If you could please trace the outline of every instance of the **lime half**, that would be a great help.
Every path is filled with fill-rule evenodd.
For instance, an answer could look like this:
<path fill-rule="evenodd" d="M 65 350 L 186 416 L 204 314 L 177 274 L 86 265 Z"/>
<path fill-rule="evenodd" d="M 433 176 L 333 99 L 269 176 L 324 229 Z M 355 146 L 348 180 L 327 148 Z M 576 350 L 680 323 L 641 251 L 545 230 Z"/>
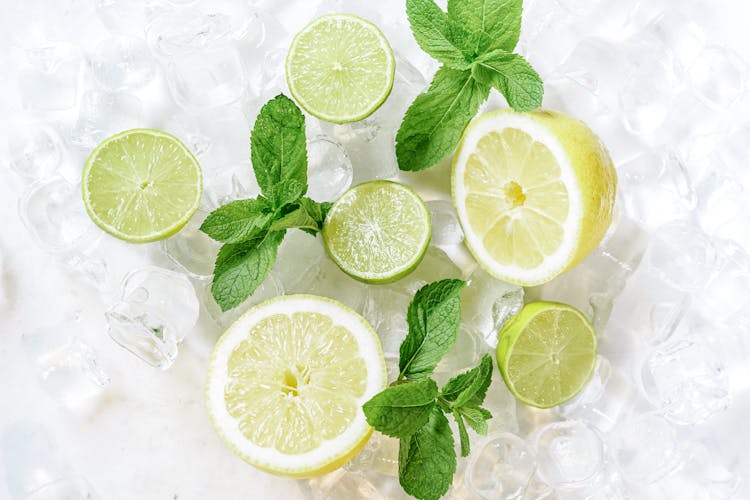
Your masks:
<path fill-rule="evenodd" d="M 331 299 L 309 295 L 291 295 L 277 297 L 253 307 L 232 325 L 217 342 L 210 360 L 207 381 L 207 405 L 213 425 L 220 436 L 237 454 L 252 465 L 272 473 L 294 477 L 310 477 L 328 472 L 342 465 L 354 456 L 368 440 L 372 431 L 364 416 L 361 405 L 385 388 L 387 380 L 384 358 L 377 335 L 364 318 L 345 306 Z"/>
<path fill-rule="evenodd" d="M 356 279 L 369 283 L 387 283 L 397 280 L 413 271 L 421 261 L 427 249 L 431 234 L 429 213 L 422 199 L 410 187 L 390 181 L 372 181 L 356 185 L 337 200 L 328 213 L 322 231 L 324 241 L 329 255 L 343 271 Z"/>
<path fill-rule="evenodd" d="M 286 75 L 289 88 L 294 98 L 309 113 L 323 120 L 338 123 L 357 121 L 369 116 L 385 101 L 391 91 L 394 79 L 395 63 L 391 47 L 381 31 L 373 24 L 361 18 L 350 15 L 324 15 L 314 20 L 294 37 L 286 59 Z"/>
<path fill-rule="evenodd" d="M 151 129 L 131 129 L 105 139 L 96 147 L 87 160 L 82 174 L 82 191 L 84 204 L 92 220 L 102 229 L 115 237 L 131 242 L 147 242 L 163 239 L 179 231 L 199 207 L 202 193 L 202 174 L 197 160 L 185 145 L 177 138 L 165 132 Z"/>
<path fill-rule="evenodd" d="M 516 398 L 528 405 L 541 408 L 549 408 L 561 404 L 575 396 L 585 385 L 592 375 L 597 355 L 597 343 L 595 331 L 586 317 L 578 310 L 568 305 L 550 302 L 534 302 L 525 305 L 519 314 L 506 323 L 499 333 L 499 341 L 497 349 L 497 359 L 500 370 L 507 387 Z"/>

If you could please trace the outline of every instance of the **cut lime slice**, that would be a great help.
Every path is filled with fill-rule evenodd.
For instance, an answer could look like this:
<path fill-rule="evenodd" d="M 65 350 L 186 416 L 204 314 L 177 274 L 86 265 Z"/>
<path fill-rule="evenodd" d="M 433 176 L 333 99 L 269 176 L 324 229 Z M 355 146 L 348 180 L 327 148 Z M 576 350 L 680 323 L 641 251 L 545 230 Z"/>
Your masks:
<path fill-rule="evenodd" d="M 423 201 L 413 190 L 404 185 L 389 181 L 371 181 L 356 186 L 348 191 L 337 200 L 328 213 L 322 231 L 324 241 L 329 255 L 343 271 L 356 279 L 369 283 L 385 283 L 397 280 L 413 271 L 421 261 L 427 249 L 431 234 L 429 213 Z"/>
<path fill-rule="evenodd" d="M 272 473 L 294 477 L 310 477 L 331 471 L 350 460 L 367 441 L 372 431 L 364 416 L 361 405 L 386 387 L 387 379 L 384 359 L 378 337 L 364 318 L 342 304 L 330 299 L 308 295 L 289 295 L 275 298 L 255 306 L 234 323 L 217 342 L 210 361 L 207 382 L 207 405 L 214 427 L 222 439 L 241 457 L 252 465 Z"/>
<path fill-rule="evenodd" d="M 84 204 L 92 220 L 101 228 L 115 237 L 131 242 L 146 242 L 163 239 L 179 231 L 199 207 L 202 191 L 202 174 L 197 160 L 184 144 L 175 137 L 165 132 L 149 129 L 131 129 L 105 139 L 96 147 L 87 160 L 82 174 L 82 191 Z"/>
<path fill-rule="evenodd" d="M 286 61 L 287 82 L 292 95 L 307 112 L 320 119 L 336 123 L 358 121 L 370 115 L 385 101 L 391 91 L 394 79 L 395 65 L 392 49 L 381 31 L 370 22 L 354 15 L 325 15 L 314 20 L 295 36 L 288 53 Z"/>
<path fill-rule="evenodd" d="M 544 283 L 576 265 L 599 244 L 611 221 L 616 191 L 616 174 L 609 155 L 600 141 L 585 124 L 565 114 L 542 110 L 525 113 L 501 110 L 484 114 L 469 126 L 454 157 L 452 179 L 453 198 L 468 248 L 486 271 L 497 278 L 526 286 Z"/>
<path fill-rule="evenodd" d="M 502 375 L 508 388 L 514 396 L 526 404 L 541 408 L 549 408 L 561 404 L 575 396 L 587 383 L 593 372 L 597 355 L 597 341 L 595 332 L 590 322 L 580 311 L 568 305 L 550 302 L 534 302 L 525 305 L 519 314 L 506 323 L 499 333 L 499 341 L 497 349 L 497 360 Z"/>

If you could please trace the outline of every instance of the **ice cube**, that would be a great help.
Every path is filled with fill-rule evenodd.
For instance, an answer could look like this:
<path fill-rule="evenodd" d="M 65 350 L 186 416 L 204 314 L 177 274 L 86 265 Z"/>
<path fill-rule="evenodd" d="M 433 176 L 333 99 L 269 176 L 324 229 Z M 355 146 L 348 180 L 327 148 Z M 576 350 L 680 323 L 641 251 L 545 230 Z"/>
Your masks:
<path fill-rule="evenodd" d="M 743 222 L 745 215 L 750 209 L 750 196 L 748 196 L 748 184 L 741 183 L 734 179 L 722 177 L 714 173 L 703 182 L 698 188 L 699 196 L 698 210 L 696 211 L 697 219 L 702 229 L 712 236 L 735 241 L 747 247 L 750 243 L 750 228 Z"/>
<path fill-rule="evenodd" d="M 322 500 L 336 498 L 344 498 L 354 500 L 385 500 L 386 497 L 380 494 L 378 490 L 362 473 L 356 472 L 351 472 L 344 469 L 337 469 L 329 474 L 310 480 L 309 485 L 312 491 L 312 498 L 316 500 Z"/>
<path fill-rule="evenodd" d="M 154 18 L 146 28 L 146 40 L 155 54 L 165 58 L 198 51 L 210 46 L 221 43 L 234 34 L 233 25 L 233 19 L 223 13 L 209 13 L 194 7 L 187 7 L 163 12 Z M 246 33 L 251 23 L 246 21 L 246 25 L 241 31 Z M 238 38 L 242 38 L 242 34 L 238 32 Z M 208 6 L 204 1 L 204 7 Z"/>
<path fill-rule="evenodd" d="M 54 111 L 70 109 L 76 105 L 79 83 L 82 67 L 82 59 L 74 47 L 70 45 L 60 44 L 34 48 L 26 50 L 26 62 L 19 71 L 18 82 L 22 105 L 26 109 L 37 111 Z"/>
<path fill-rule="evenodd" d="M 89 57 L 89 62 L 94 78 L 105 90 L 114 91 L 132 90 L 147 84 L 153 79 L 156 73 L 156 64 L 145 42 L 139 38 L 122 36 L 105 39 L 97 45 Z"/>
<path fill-rule="evenodd" d="M 461 326 L 457 334 L 455 343 L 452 347 L 440 361 L 435 370 L 436 379 L 439 381 L 445 380 L 457 374 L 477 366 L 482 356 L 493 350 L 490 346 L 486 344 L 482 336 L 477 331 L 470 329 L 465 326 Z"/>
<path fill-rule="evenodd" d="M 25 500 L 71 500 L 75 499 L 96 500 L 100 498 L 92 486 L 85 478 L 77 476 L 71 476 L 47 484 L 31 493 Z"/>
<path fill-rule="evenodd" d="M 733 105 L 745 90 L 747 83 L 747 67 L 737 54 L 729 49 L 720 47 L 708 47 L 694 57 L 689 69 L 689 75 L 693 90 L 701 101 L 715 109 L 727 109 Z"/>
<path fill-rule="evenodd" d="M 209 213 L 199 209 L 187 224 L 176 234 L 162 241 L 161 246 L 162 251 L 183 271 L 195 279 L 207 279 L 212 276 L 215 260 L 221 245 L 198 229 Z"/>
<path fill-rule="evenodd" d="M 352 163 L 343 147 L 332 139 L 321 134 L 307 144 L 308 164 L 308 189 L 307 196 L 319 202 L 328 201 L 333 202 L 351 186 L 353 175 Z"/>
<path fill-rule="evenodd" d="M 364 284 L 343 273 L 334 262 L 329 259 L 325 258 L 320 260 L 314 268 L 310 270 L 314 275 L 303 284 L 301 283 L 289 290 L 290 293 L 308 293 L 328 297 L 339 301 L 361 314 L 364 308 L 367 297 L 367 289 Z"/>
<path fill-rule="evenodd" d="M 641 382 L 644 393 L 650 402 L 671 421 L 683 425 L 698 424 L 729 407 L 731 400 L 728 375 L 722 359 L 704 337 L 705 332 L 674 340 L 656 347 L 644 360 L 641 370 Z"/>
<path fill-rule="evenodd" d="M 224 167 L 248 161 L 250 154 L 249 140 L 250 136 L 250 125 L 242 112 L 237 108 L 229 106 L 223 106 L 209 111 L 187 112 L 178 113 L 168 118 L 165 125 L 165 129 L 180 138 L 198 158 L 204 171 L 211 171 L 216 172 Z"/>
<path fill-rule="evenodd" d="M 580 421 L 566 421 L 550 423 L 536 430 L 532 439 L 537 458 L 537 472 L 540 478 L 549 485 L 554 488 L 578 486 L 591 480 L 603 469 L 605 453 L 603 440 L 595 429 Z"/>
<path fill-rule="evenodd" d="M 705 45 L 706 39 L 704 31 L 701 27 L 697 18 L 688 17 L 677 9 L 668 9 L 653 18 L 637 36 L 641 39 L 659 45 L 665 49 L 669 50 L 683 71 L 690 66 Z M 641 15 L 649 5 L 642 4 L 638 7 Z"/>
<path fill-rule="evenodd" d="M 467 285 L 462 292 L 462 321 L 480 333 L 489 347 L 496 347 L 498 340 L 497 335 L 503 324 L 512 316 L 518 314 L 523 306 L 524 292 L 522 287 L 501 281 L 489 275 L 482 268 L 477 268 L 469 277 Z"/>
<path fill-rule="evenodd" d="M 200 306 L 193 287 L 189 279 L 182 274 L 153 266 L 148 266 L 134 270 L 125 277 L 122 285 L 121 300 L 110 308 L 106 313 L 109 334 L 115 342 L 152 366 L 167 369 L 174 361 L 177 355 L 177 344 L 181 342 L 197 322 Z"/>
<path fill-rule="evenodd" d="M 377 332 L 380 338 L 382 348 L 386 357 L 398 359 L 399 349 L 408 331 L 408 325 L 406 319 L 407 309 L 412 296 L 401 289 L 385 286 L 372 286 L 368 288 L 367 298 L 363 312 L 364 316 Z"/>
<path fill-rule="evenodd" d="M 6 138 L 8 149 L 8 159 L 10 168 L 26 181 L 32 182 L 49 178 L 56 172 L 62 160 L 64 147 L 58 134 L 54 128 L 46 124 L 38 122 L 29 122 L 25 123 L 17 123 L 9 129 L 9 133 Z"/>
<path fill-rule="evenodd" d="M 121 131 L 144 126 L 143 105 L 138 98 L 130 94 L 118 92 L 114 93 L 108 93 L 95 90 L 85 92 L 82 98 L 78 118 L 71 134 L 71 143 L 86 150 L 92 149 L 107 137 Z"/>
<path fill-rule="evenodd" d="M 718 265 L 717 255 L 715 247 L 705 234 L 692 224 L 678 222 L 662 226 L 655 231 L 655 235 L 651 240 L 644 256 L 644 264 L 650 272 L 658 274 L 666 281 L 677 289 L 689 292 L 696 291 L 706 283 Z"/>
<path fill-rule="evenodd" d="M 750 287 L 750 256 L 743 247 L 730 243 L 724 243 L 718 247 L 718 263 L 717 270 L 699 293 L 695 304 L 706 319 L 712 322 L 736 327 L 742 320 L 739 316 L 748 309 L 748 302 L 750 298 L 746 297 L 746 292 Z"/>
<path fill-rule="evenodd" d="M 523 498 L 536 466 L 534 453 L 524 441 L 514 434 L 504 432 L 490 435 L 486 438 L 473 444 L 471 457 L 465 473 L 468 485 L 474 493 L 486 499 L 494 499 L 513 500 Z"/>
<path fill-rule="evenodd" d="M 56 400 L 68 408 L 75 409 L 93 397 L 101 394 L 101 388 L 107 385 L 110 379 L 98 365 L 95 351 L 77 336 L 80 327 L 72 322 L 63 322 L 26 333 L 22 337 L 24 349 L 29 357 L 34 361 L 42 387 Z"/>
<path fill-rule="evenodd" d="M 48 251 L 55 252 L 61 252 L 82 251 L 90 247 L 99 235 L 97 231 L 86 212 L 80 193 L 80 187 L 72 185 L 60 177 L 54 177 L 49 180 L 35 184 L 23 195 L 19 202 L 19 216 L 39 246 Z"/>
<path fill-rule="evenodd" d="M 254 96 L 257 96 L 261 102 L 265 102 L 282 92 L 288 94 L 285 75 L 285 63 L 287 48 L 275 48 L 266 52 L 260 65 L 254 68 L 255 70 L 250 73 L 249 82 L 250 88 Z"/>
<path fill-rule="evenodd" d="M 630 481 L 647 484 L 652 483 L 671 473 L 681 465 L 682 458 L 679 447 L 676 429 L 660 415 L 653 413 L 645 413 L 632 416 L 624 422 L 617 435 L 613 451 L 619 469 Z"/>
<path fill-rule="evenodd" d="M 286 291 L 305 289 L 315 278 L 318 265 L 322 259 L 327 259 L 322 239 L 297 230 L 288 231 L 279 249 L 274 270 Z"/>
<path fill-rule="evenodd" d="M 430 214 L 431 224 L 433 229 L 430 244 L 438 246 L 449 246 L 458 245 L 464 240 L 464 235 L 456 214 L 455 209 L 450 201 L 442 200 L 433 200 L 425 202 Z"/>
<path fill-rule="evenodd" d="M 213 210 L 226 203 L 240 199 L 253 198 L 260 194 L 260 188 L 258 187 L 252 167 L 249 161 L 243 162 L 224 167 L 204 178 L 203 205 L 206 210 Z"/>
<path fill-rule="evenodd" d="M 95 6 L 97 16 L 110 32 L 118 34 L 135 35 L 141 34 L 146 24 L 147 14 L 147 0 L 96 0 Z"/>
<path fill-rule="evenodd" d="M 185 109 L 202 110 L 231 104 L 237 101 L 245 94 L 246 80 L 244 65 L 237 51 L 232 45 L 220 45 L 215 47 L 211 47 L 199 52 L 178 55 L 171 59 L 167 73 L 169 88 L 176 103 Z"/>

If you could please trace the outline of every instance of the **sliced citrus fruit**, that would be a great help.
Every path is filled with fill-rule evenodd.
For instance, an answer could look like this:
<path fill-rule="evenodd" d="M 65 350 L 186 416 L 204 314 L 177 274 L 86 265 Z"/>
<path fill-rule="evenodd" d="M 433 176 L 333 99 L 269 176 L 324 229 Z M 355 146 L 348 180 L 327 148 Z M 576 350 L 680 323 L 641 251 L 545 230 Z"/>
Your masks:
<path fill-rule="evenodd" d="M 387 380 L 384 358 L 377 335 L 364 318 L 342 304 L 330 299 L 309 295 L 279 296 L 253 307 L 233 324 L 217 342 L 210 360 L 207 381 L 207 407 L 216 430 L 221 437 L 239 456 L 256 467 L 276 474 L 294 477 L 311 477 L 337 468 L 352 458 L 367 441 L 372 431 L 361 408 L 363 403 L 385 388 Z"/>
<path fill-rule="evenodd" d="M 407 186 L 389 181 L 370 181 L 358 185 L 346 192 L 334 203 L 327 216 L 322 229 L 323 238 L 330 257 L 343 271 L 356 279 L 369 283 L 387 283 L 397 280 L 413 271 L 421 261 L 428 247 L 431 233 L 429 212 L 421 198 Z"/>
<path fill-rule="evenodd" d="M 597 355 L 597 341 L 595 332 L 589 320 L 578 310 L 568 305 L 551 302 L 532 302 L 524 306 L 520 313 L 505 324 L 500 331 L 497 352 L 497 361 L 503 378 L 510 392 L 523 403 L 540 408 L 549 408 L 561 404 L 575 396 L 587 383 L 593 372 Z"/>
<path fill-rule="evenodd" d="M 147 242 L 165 238 L 179 231 L 193 215 L 199 206 L 202 193 L 202 174 L 197 160 L 185 145 L 177 138 L 165 132 L 151 129 L 132 129 L 114 135 L 101 142 L 90 155 L 83 170 L 82 179 L 82 195 L 88 214 L 99 227 L 116 237 L 131 242 Z"/>
<path fill-rule="evenodd" d="M 295 36 L 287 55 L 286 64 L 287 83 L 292 94 L 299 104 L 309 113 L 323 120 L 338 123 L 357 121 L 369 116 L 385 101 L 392 89 L 395 69 L 395 61 L 391 47 L 381 31 L 372 23 L 353 15 L 336 14 L 323 16 L 314 20 Z"/>
<path fill-rule="evenodd" d="M 469 126 L 454 157 L 452 176 L 452 194 L 468 247 L 481 266 L 497 278 L 526 286 L 544 283 L 577 264 L 598 245 L 611 222 L 616 190 L 616 174 L 607 151 L 601 142 L 585 124 L 562 113 L 541 110 L 525 113 L 501 110 L 484 114 Z"/>

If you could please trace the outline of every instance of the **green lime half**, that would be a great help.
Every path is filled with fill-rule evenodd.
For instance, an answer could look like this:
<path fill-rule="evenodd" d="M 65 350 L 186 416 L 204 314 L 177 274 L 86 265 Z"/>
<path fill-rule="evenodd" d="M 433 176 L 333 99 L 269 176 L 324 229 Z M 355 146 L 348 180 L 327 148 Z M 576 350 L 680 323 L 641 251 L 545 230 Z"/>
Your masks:
<path fill-rule="evenodd" d="M 526 405 L 542 408 L 549 408 L 561 404 L 575 396 L 585 385 L 592 375 L 597 355 L 597 341 L 595 332 L 589 320 L 578 310 L 568 305 L 551 302 L 534 302 L 525 305 L 519 314 L 505 324 L 499 333 L 499 341 L 497 349 L 497 361 L 504 380 L 511 393 Z"/>
<path fill-rule="evenodd" d="M 431 231 L 429 212 L 420 197 L 407 186 L 389 181 L 370 181 L 356 186 L 345 193 L 336 201 L 328 213 L 322 231 L 324 241 L 329 255 L 344 272 L 357 279 L 367 283 L 387 283 L 397 280 L 413 271 L 421 261 L 428 247 Z"/>
<path fill-rule="evenodd" d="M 385 100 L 391 92 L 394 79 L 395 63 L 391 46 L 380 30 L 373 24 L 356 16 L 340 14 L 322 16 L 314 20 L 294 37 L 286 59 L 286 75 L 289 88 L 294 98 L 309 113 L 323 120 L 338 123 L 358 121 L 372 114 Z"/>
<path fill-rule="evenodd" d="M 115 237 L 131 242 L 147 242 L 163 239 L 179 231 L 199 207 L 202 193 L 202 174 L 197 160 L 185 145 L 175 137 L 165 132 L 151 129 L 131 129 L 109 137 L 97 146 L 86 161 L 82 176 L 82 193 L 85 206 L 92 220 L 102 229 Z"/>

